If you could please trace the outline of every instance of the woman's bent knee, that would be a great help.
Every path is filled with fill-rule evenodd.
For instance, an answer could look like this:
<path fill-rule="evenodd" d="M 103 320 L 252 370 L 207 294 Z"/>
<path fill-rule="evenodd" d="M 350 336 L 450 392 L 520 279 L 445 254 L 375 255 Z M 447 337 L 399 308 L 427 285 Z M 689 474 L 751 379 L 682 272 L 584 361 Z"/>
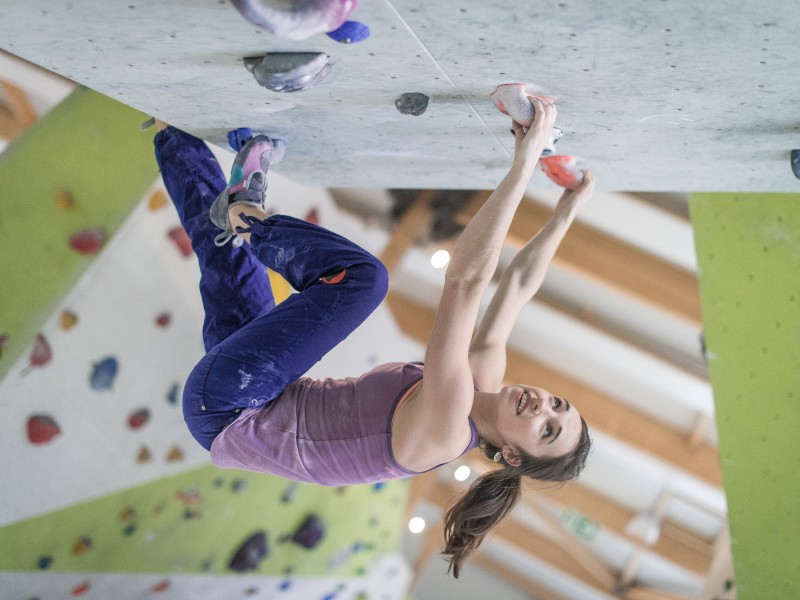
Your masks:
<path fill-rule="evenodd" d="M 370 294 L 371 303 L 373 307 L 377 307 L 384 299 L 387 293 L 389 280 L 387 268 L 376 258 L 371 256 L 369 261 L 365 265 L 365 279 L 368 281 Z"/>

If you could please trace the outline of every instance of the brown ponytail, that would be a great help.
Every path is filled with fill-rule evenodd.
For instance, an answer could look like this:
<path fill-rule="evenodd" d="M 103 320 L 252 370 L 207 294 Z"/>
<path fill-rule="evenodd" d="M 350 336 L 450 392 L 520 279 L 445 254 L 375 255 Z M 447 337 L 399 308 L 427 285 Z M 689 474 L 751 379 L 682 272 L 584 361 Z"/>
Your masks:
<path fill-rule="evenodd" d="M 458 578 L 461 568 L 467 557 L 479 547 L 488 532 L 511 511 L 521 496 L 521 477 L 526 476 L 539 481 L 562 482 L 577 478 L 585 464 L 591 444 L 587 423 L 582 419 L 582 432 L 577 447 L 565 456 L 540 460 L 524 453 L 520 466 L 514 467 L 503 462 L 503 467 L 486 473 L 476 479 L 464 495 L 445 513 L 444 520 L 445 556 L 449 558 L 454 577 Z M 492 457 L 500 449 L 485 443 L 483 450 L 488 457 Z"/>

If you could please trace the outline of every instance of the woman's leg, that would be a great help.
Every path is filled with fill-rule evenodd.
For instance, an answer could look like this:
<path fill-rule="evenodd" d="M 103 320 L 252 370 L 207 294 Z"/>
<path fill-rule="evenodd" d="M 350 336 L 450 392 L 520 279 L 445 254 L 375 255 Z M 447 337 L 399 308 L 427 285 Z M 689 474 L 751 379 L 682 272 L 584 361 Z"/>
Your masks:
<path fill-rule="evenodd" d="M 214 235 L 219 232 L 209 221 L 208 213 L 210 205 L 227 184 L 215 157 L 201 140 L 172 127 L 157 132 L 154 140 L 156 157 L 165 185 L 176 208 L 181 222 L 190 238 L 199 262 L 201 274 L 200 291 L 205 311 L 203 338 L 207 351 L 249 322 L 272 309 L 275 304 L 266 270 L 247 247 L 233 248 L 229 246 L 220 249 L 214 245 Z"/>
<path fill-rule="evenodd" d="M 250 249 L 261 262 L 279 273 L 298 291 L 272 310 L 258 317 L 225 339 L 201 361 L 190 376 L 184 395 L 184 415 L 194 436 L 204 447 L 209 448 L 217 434 L 245 408 L 259 408 L 272 400 L 361 324 L 382 301 L 388 286 L 387 272 L 379 260 L 357 245 L 325 229 L 291 217 L 277 215 L 261 220 L 248 217 Z"/>

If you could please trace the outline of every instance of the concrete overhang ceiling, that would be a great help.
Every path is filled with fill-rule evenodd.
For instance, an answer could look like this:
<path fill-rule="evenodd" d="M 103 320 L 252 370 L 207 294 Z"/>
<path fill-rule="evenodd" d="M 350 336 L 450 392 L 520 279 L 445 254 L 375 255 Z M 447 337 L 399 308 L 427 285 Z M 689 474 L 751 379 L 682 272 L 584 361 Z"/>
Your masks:
<path fill-rule="evenodd" d="M 488 94 L 499 84 L 518 81 L 558 98 L 559 124 L 565 134 L 557 147 L 559 153 L 579 155 L 598 175 L 602 190 L 736 191 L 796 191 L 798 184 L 789 167 L 789 155 L 800 129 L 797 107 L 796 33 L 800 27 L 800 15 L 778 0 L 754 3 L 671 0 L 645 3 L 635 0 L 516 3 L 481 0 L 424 3 L 407 0 L 364 0 L 351 17 L 369 25 L 372 36 L 359 43 L 341 44 L 321 33 L 301 41 L 283 40 L 247 22 L 229 2 L 214 0 L 147 0 L 62 2 L 1 0 L 0 47 L 222 146 L 229 130 L 243 125 L 287 138 L 290 152 L 278 171 L 298 181 L 323 186 L 462 188 L 493 188 L 509 164 L 514 149 L 508 121 L 492 104 Z M 284 51 L 322 52 L 330 55 L 333 70 L 314 89 L 286 94 L 261 88 L 243 65 L 242 58 Z M 394 101 L 406 92 L 420 92 L 431 98 L 427 110 L 418 117 L 399 113 Z M 534 179 L 533 187 L 552 187 L 540 172 Z"/>

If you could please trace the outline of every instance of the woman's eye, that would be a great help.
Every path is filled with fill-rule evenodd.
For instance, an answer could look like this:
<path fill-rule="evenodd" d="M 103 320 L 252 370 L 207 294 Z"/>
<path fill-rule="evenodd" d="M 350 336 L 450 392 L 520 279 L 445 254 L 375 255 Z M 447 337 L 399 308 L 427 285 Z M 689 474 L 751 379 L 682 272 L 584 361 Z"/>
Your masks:
<path fill-rule="evenodd" d="M 562 401 L 560 398 L 556 397 L 554 399 L 554 408 L 557 409 L 562 405 Z"/>
<path fill-rule="evenodd" d="M 544 436 L 545 438 L 549 437 L 552 433 L 552 428 L 550 425 L 546 425 L 544 432 Z"/>

